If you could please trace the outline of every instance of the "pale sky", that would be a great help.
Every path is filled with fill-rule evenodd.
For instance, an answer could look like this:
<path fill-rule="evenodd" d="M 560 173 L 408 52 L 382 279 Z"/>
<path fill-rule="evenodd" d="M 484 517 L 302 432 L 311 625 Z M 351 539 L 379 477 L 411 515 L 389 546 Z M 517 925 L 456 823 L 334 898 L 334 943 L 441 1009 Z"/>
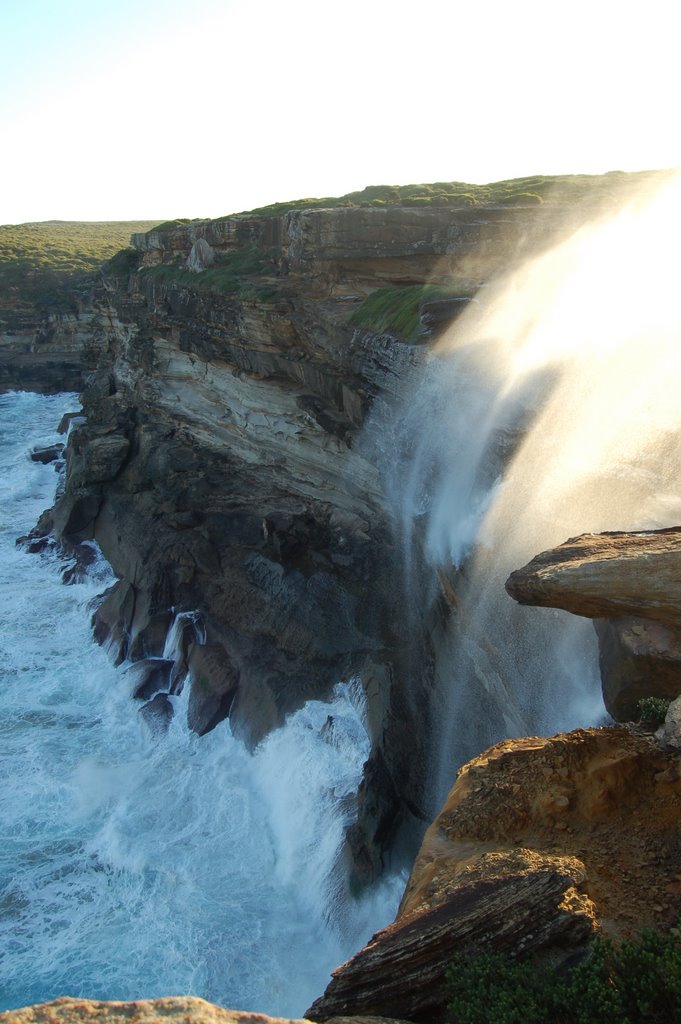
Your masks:
<path fill-rule="evenodd" d="M 458 180 L 484 182 L 539 173 L 598 173 L 681 165 L 681 5 L 675 0 L 648 0 L 645 4 L 612 0 L 489 0 L 397 2 L 348 0 L 340 4 L 309 0 L 0 0 L 0 224 L 49 219 L 156 219 L 218 216 L 272 202 L 307 196 L 337 195 L 369 185 Z"/>

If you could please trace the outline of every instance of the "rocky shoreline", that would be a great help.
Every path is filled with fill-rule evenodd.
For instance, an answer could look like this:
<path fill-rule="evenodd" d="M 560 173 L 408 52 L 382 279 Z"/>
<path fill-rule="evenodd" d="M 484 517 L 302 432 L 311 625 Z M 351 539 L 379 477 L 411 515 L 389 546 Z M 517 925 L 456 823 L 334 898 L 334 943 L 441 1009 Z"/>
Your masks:
<path fill-rule="evenodd" d="M 431 815 L 428 782 L 434 715 L 434 638 L 456 602 L 446 593 L 414 634 L 401 589 L 400 556 L 376 458 L 359 437 L 372 409 L 396 402 L 425 357 L 422 345 L 353 325 L 352 316 L 373 290 L 447 281 L 468 290 L 482 286 L 523 248 L 548 245 L 561 212 L 491 207 L 471 210 L 359 209 L 298 211 L 270 218 L 244 217 L 174 226 L 133 237 L 135 252 L 103 275 L 89 314 L 61 328 L 18 362 L 14 387 L 33 386 L 40 373 L 45 390 L 76 386 L 63 352 L 84 376 L 83 416 L 68 435 L 65 488 L 27 541 L 33 551 L 54 539 L 77 561 L 96 542 L 119 578 L 93 613 L 94 633 L 116 662 L 132 661 L 139 708 L 152 729 L 164 729 L 173 711 L 169 696 L 189 686 L 189 727 L 203 735 L 228 716 L 234 733 L 252 747 L 308 699 L 326 697 L 339 680 L 358 679 L 366 698 L 371 750 L 359 791 L 357 820 L 346 835 L 345 864 L 357 890 L 379 876 L 389 859 L 412 861 Z M 681 908 L 681 742 L 673 710 L 667 731 L 656 738 L 630 725 L 503 741 L 462 767 L 448 800 L 423 840 L 397 919 L 338 971 L 307 1015 L 314 1021 L 442 1020 L 446 998 L 444 973 L 454 951 L 491 948 L 563 965 L 583 956 L 596 933 L 625 937 L 648 925 L 671 928 Z M 540 555 L 510 576 L 507 592 L 520 603 L 558 607 L 596 620 L 605 705 L 616 722 L 629 723 L 642 696 L 676 698 L 681 694 L 679 528 L 642 533 L 586 535 Z M 8 1023 L 97 1019 L 266 1021 L 188 1000 L 110 1004 L 64 1001 L 0 1015 Z M 202 274 L 247 250 L 258 264 L 227 294 L 201 286 Z M 421 313 L 425 330 L 438 329 L 460 312 L 455 304 Z"/>

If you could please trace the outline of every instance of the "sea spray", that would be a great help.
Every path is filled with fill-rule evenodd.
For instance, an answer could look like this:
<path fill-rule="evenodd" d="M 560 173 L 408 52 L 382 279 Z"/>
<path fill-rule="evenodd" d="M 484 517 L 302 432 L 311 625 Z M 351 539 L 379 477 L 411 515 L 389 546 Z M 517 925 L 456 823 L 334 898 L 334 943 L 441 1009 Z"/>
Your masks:
<path fill-rule="evenodd" d="M 311 702 L 252 754 L 233 738 L 226 722 L 201 739 L 186 729 L 186 693 L 171 697 L 176 712 L 165 737 L 151 733 L 121 674 L 91 638 L 89 605 L 104 582 L 61 583 L 62 562 L 52 553 L 34 557 L 15 547 L 14 538 L 30 529 L 54 494 L 55 469 L 28 461 L 28 448 L 54 440 L 52 428 L 76 397 L 13 394 L 0 397 L 2 473 L 0 712 L 0 754 L 5 782 L 0 789 L 0 1007 L 8 1008 L 65 995 L 125 999 L 192 993 L 227 1006 L 297 1016 L 324 988 L 331 970 L 393 916 L 399 897 L 400 881 L 389 882 L 364 903 L 351 902 L 337 872 L 344 824 L 353 813 L 353 801 L 367 747 L 361 702 L 352 684 L 340 685 L 331 703 Z"/>
<path fill-rule="evenodd" d="M 456 764 L 502 737 L 527 732 L 549 733 L 602 719 L 596 642 L 591 623 L 554 610 L 518 608 L 504 592 L 505 577 L 537 553 L 579 533 L 612 529 L 643 529 L 677 524 L 681 518 L 681 408 L 677 388 L 681 375 L 681 336 L 678 282 L 681 278 L 681 252 L 678 231 L 681 186 L 678 178 L 654 195 L 639 196 L 612 218 L 578 230 L 553 250 L 520 266 L 482 290 L 429 359 L 391 425 L 379 424 L 387 460 L 386 485 L 403 551 L 405 600 L 411 603 L 413 629 L 423 629 L 426 609 L 446 603 L 449 624 L 433 635 L 441 733 L 436 743 L 435 805 L 450 787 Z"/>

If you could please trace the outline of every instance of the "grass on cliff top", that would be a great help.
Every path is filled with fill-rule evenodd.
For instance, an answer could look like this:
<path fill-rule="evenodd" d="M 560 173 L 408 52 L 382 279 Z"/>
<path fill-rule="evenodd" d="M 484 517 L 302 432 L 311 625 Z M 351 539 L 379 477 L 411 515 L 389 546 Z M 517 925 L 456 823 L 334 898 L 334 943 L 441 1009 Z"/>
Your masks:
<path fill-rule="evenodd" d="M 380 288 L 370 294 L 353 314 L 350 320 L 351 325 L 365 328 L 377 334 L 388 333 L 410 342 L 418 341 L 423 334 L 421 324 L 421 312 L 424 304 L 438 300 L 471 298 L 473 293 L 435 285 L 413 285 L 393 288 Z"/>
<path fill-rule="evenodd" d="M 620 198 L 623 190 L 660 181 L 673 172 L 665 171 L 623 172 L 613 171 L 603 175 L 590 175 L 532 176 L 482 184 L 473 184 L 455 181 L 397 186 L 382 185 L 369 187 L 340 197 L 307 198 L 277 203 L 247 211 L 240 215 L 273 217 L 293 211 L 343 207 L 358 207 L 405 206 L 419 208 L 445 206 L 460 207 L 505 204 L 527 206 L 539 205 L 545 202 L 574 204 L 585 200 L 602 201 Z"/>
<path fill-rule="evenodd" d="M 77 307 L 79 293 L 88 286 L 97 270 L 127 244 L 133 232 L 145 232 L 155 225 L 152 221 L 94 222 L 49 221 L 45 222 L 0 226 L 0 307 L 3 311 L 2 318 L 7 323 L 20 316 L 22 309 L 27 312 L 37 309 L 50 312 L 70 310 Z"/>
<path fill-rule="evenodd" d="M 161 265 L 143 268 L 137 273 L 140 281 L 148 280 L 220 294 L 232 295 L 244 299 L 256 299 L 264 303 L 277 295 L 276 289 L 261 279 L 276 273 L 276 265 L 272 257 L 254 244 L 248 244 L 232 252 L 219 254 L 219 262 L 198 273 L 191 272 L 183 266 Z"/>

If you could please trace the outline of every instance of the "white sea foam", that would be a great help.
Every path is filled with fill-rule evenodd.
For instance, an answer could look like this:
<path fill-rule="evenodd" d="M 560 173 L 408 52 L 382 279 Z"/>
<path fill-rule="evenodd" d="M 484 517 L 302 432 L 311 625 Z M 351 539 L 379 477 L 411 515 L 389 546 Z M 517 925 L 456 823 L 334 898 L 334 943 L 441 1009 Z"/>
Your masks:
<path fill-rule="evenodd" d="M 120 675 L 90 636 L 88 605 L 102 581 L 63 586 L 58 559 L 15 550 L 14 538 L 30 529 L 53 497 L 55 470 L 26 459 L 32 444 L 52 442 L 61 412 L 74 407 L 74 397 L 15 394 L 0 397 L 1 514 L 0 561 L 0 755 L 4 781 L 0 791 L 0 1008 L 8 1008 L 65 995 L 123 999 L 192 993 L 227 1006 L 297 1016 L 324 988 L 331 970 L 395 914 L 401 880 L 391 880 L 363 903 L 353 902 L 338 877 L 339 850 L 368 747 L 357 696 L 350 685 L 339 686 L 332 703 L 311 702 L 252 754 L 233 738 L 226 722 L 201 739 L 186 730 L 186 694 L 172 698 L 176 713 L 165 738 L 150 734 Z"/>

